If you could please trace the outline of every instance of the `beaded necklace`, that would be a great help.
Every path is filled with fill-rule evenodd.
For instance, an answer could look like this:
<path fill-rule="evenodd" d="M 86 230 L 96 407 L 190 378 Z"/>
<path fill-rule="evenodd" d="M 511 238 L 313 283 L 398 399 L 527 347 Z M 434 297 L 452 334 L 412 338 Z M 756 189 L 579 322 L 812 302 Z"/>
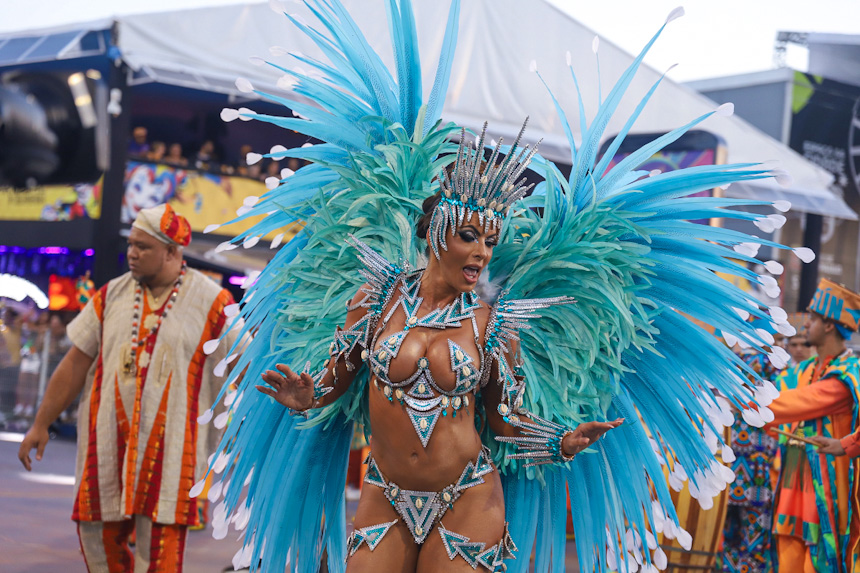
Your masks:
<path fill-rule="evenodd" d="M 141 346 L 145 345 L 149 338 L 156 335 L 161 325 L 174 304 L 187 269 L 186 263 L 183 261 L 180 273 L 174 284 L 165 306 L 158 318 L 156 323 L 144 338 L 138 339 L 140 323 L 140 317 L 142 310 L 142 300 L 143 292 L 142 285 L 138 282 L 135 289 L 135 297 L 133 309 L 133 314 L 131 340 L 131 349 L 129 357 L 123 368 L 125 374 L 135 374 L 137 369 L 136 361 L 138 350 Z"/>

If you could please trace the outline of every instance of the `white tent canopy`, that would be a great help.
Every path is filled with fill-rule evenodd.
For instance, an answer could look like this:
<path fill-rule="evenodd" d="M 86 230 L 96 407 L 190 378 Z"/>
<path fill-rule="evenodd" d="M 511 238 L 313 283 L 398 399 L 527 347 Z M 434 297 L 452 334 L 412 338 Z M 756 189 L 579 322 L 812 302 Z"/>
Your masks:
<path fill-rule="evenodd" d="M 477 130 L 487 120 L 492 134 L 510 140 L 526 116 L 530 116 L 528 140 L 545 139 L 540 151 L 553 160 L 570 161 L 567 144 L 552 102 L 537 76 L 529 70 L 532 60 L 560 101 L 575 129 L 579 125 L 575 87 L 565 60 L 568 51 L 580 85 L 587 117 L 592 118 L 599 101 L 597 64 L 592 49 L 594 33 L 546 0 L 469 0 L 462 3 L 459 42 L 443 118 Z M 132 82 L 155 81 L 235 94 L 242 97 L 232 84 L 237 77 L 246 77 L 258 88 L 285 93 L 276 86 L 280 73 L 272 67 L 252 65 L 247 58 L 257 55 L 291 69 L 305 65 L 271 47 L 282 46 L 314 58 L 325 59 L 313 43 L 266 4 L 236 5 L 117 17 L 119 47 L 125 61 L 136 71 Z M 797 210 L 856 219 L 850 208 L 828 189 L 833 176 L 738 117 L 713 117 L 699 126 L 726 141 L 729 162 L 775 161 L 794 178 L 788 189 L 769 182 L 731 186 L 727 194 L 768 200 L 789 199 Z M 717 107 L 713 101 L 666 78 L 634 127 L 633 133 L 657 133 L 671 130 Z M 442 41 L 450 0 L 415 1 L 426 93 L 431 85 Z M 342 0 L 386 63 L 394 69 L 384 1 Z M 606 130 L 607 137 L 619 131 L 641 98 L 661 74 L 643 65 Z M 603 41 L 599 49 L 601 84 L 604 96 L 634 58 L 610 42 Z M 300 2 L 279 2 L 287 12 L 296 13 L 308 24 L 316 22 Z M 664 19 L 656 14 L 653 22 L 642 22 L 656 31 Z M 669 26 L 684 26 L 683 18 Z"/>

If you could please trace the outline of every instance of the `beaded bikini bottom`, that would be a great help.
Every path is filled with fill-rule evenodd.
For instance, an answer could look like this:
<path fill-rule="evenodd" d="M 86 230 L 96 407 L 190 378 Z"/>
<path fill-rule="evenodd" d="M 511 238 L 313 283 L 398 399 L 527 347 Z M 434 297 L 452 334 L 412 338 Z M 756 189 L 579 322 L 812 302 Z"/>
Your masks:
<path fill-rule="evenodd" d="M 366 461 L 368 468 L 364 482 L 382 488 L 384 493 L 412 534 L 416 544 L 422 544 L 436 523 L 449 559 L 454 560 L 458 554 L 474 568 L 480 565 L 493 572 L 504 570 L 503 560 L 514 558 L 517 549 L 508 532 L 506 524 L 502 541 L 487 548 L 483 542 L 471 542 L 469 538 L 445 529 L 441 522 L 443 516 L 453 505 L 466 489 L 485 483 L 483 476 L 495 471 L 488 448 L 483 447 L 476 461 L 468 463 L 457 481 L 438 492 L 405 490 L 384 477 L 371 454 Z M 347 543 L 348 556 L 352 555 L 365 543 L 372 552 L 388 531 L 398 520 L 357 529 L 350 536 Z"/>

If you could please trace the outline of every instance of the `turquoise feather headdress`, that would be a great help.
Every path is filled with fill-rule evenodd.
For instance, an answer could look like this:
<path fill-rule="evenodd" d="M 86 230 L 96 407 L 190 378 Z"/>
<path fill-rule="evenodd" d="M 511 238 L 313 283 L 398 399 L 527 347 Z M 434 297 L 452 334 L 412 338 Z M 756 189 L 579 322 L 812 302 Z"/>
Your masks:
<path fill-rule="evenodd" d="M 499 139 L 488 161 L 484 162 L 484 144 L 488 125 L 485 121 L 481 134 L 475 141 L 474 147 L 467 142 L 466 129 L 462 129 L 457 157 L 449 178 L 447 171 L 442 170 L 441 198 L 433 213 L 430 225 L 430 247 L 438 260 L 440 247 L 447 251 L 446 235 L 461 225 L 475 213 L 479 215 L 479 224 L 486 229 L 498 229 L 511 205 L 523 197 L 534 184 L 526 185 L 526 178 L 519 179 L 537 152 L 538 143 L 530 150 L 528 144 L 520 150 L 519 146 L 528 121 L 527 117 L 516 139 L 502 159 L 497 163 L 503 140 Z"/>

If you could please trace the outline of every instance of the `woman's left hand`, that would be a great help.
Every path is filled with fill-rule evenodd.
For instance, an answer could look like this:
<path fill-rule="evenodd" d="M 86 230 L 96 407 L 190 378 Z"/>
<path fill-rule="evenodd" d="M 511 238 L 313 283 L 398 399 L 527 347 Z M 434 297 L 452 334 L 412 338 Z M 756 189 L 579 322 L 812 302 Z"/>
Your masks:
<path fill-rule="evenodd" d="M 571 457 L 577 454 L 591 445 L 595 442 L 607 432 L 621 425 L 624 421 L 623 417 L 613 421 L 603 422 L 592 421 L 583 423 L 578 426 L 570 433 L 565 436 L 562 442 L 562 450 L 565 456 Z"/>

